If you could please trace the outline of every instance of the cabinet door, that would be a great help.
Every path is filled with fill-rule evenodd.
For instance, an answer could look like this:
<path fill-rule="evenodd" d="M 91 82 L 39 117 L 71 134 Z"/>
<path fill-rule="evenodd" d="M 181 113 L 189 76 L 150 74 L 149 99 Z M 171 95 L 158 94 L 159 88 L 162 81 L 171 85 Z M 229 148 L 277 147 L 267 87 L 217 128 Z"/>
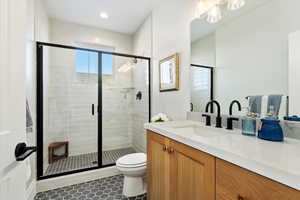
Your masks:
<path fill-rule="evenodd" d="M 215 159 L 214 157 L 200 151 L 192 148 L 180 143 L 173 141 L 171 141 L 169 152 L 171 161 L 171 200 L 215 200 Z"/>
<path fill-rule="evenodd" d="M 167 152 L 167 147 L 169 144 L 169 140 L 166 138 L 150 131 L 148 131 L 147 136 L 147 171 L 148 177 L 147 175 L 148 187 L 148 198 L 146 199 L 153 200 L 170 200 L 170 178 L 169 174 L 170 174 L 169 168 L 170 164 L 169 155 Z"/>
<path fill-rule="evenodd" d="M 259 175 L 222 160 L 217 159 L 216 164 L 216 182 L 217 200 L 300 200 L 300 191 L 298 191 Z"/>

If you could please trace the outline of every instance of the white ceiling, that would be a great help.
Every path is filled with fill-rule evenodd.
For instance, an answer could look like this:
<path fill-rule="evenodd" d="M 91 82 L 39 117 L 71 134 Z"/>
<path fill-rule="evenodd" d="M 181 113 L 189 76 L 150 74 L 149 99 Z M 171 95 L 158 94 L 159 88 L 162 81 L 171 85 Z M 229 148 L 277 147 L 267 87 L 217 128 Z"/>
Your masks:
<path fill-rule="evenodd" d="M 117 32 L 129 34 L 133 34 L 151 12 L 154 7 L 158 4 L 160 0 L 44 0 L 46 9 L 49 17 L 85 25 L 102 28 L 110 30 Z M 107 19 L 101 19 L 99 16 L 100 12 L 107 12 L 110 17 Z"/>
<path fill-rule="evenodd" d="M 260 6 L 261 6 L 271 0 L 246 0 L 246 3 L 244 7 L 238 10 L 234 11 L 230 11 L 226 10 L 226 7 L 223 11 L 223 18 L 220 22 L 213 24 L 208 23 L 205 19 L 196 19 L 192 21 L 191 26 L 191 42 L 193 42 L 214 32 L 217 28 L 230 21 L 233 20 L 238 17 L 245 14 L 253 9 L 255 9 Z"/>

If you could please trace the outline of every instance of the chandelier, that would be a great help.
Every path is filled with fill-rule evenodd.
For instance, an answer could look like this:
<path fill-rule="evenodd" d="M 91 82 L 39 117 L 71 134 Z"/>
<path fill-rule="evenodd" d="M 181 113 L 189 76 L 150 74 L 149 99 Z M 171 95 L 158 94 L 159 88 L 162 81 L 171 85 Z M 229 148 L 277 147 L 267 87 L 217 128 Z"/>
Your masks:
<path fill-rule="evenodd" d="M 223 8 L 227 8 L 229 10 L 236 10 L 244 6 L 245 4 L 245 0 L 199 0 L 196 11 L 196 18 L 198 18 L 202 19 L 206 18 L 207 22 L 212 23 L 216 23 L 222 19 L 222 10 Z"/>

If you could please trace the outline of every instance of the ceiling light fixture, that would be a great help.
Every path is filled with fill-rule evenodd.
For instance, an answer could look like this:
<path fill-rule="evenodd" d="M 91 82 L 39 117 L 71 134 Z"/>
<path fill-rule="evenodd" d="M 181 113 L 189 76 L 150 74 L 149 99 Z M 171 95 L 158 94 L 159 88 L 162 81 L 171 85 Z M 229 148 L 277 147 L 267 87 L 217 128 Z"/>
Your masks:
<path fill-rule="evenodd" d="M 222 15 L 221 10 L 219 6 L 216 5 L 208 11 L 207 16 L 207 21 L 210 23 L 216 23 L 222 19 Z"/>
<path fill-rule="evenodd" d="M 107 13 L 105 12 L 101 12 L 100 15 L 101 18 L 104 19 L 108 19 L 109 17 Z"/>
<path fill-rule="evenodd" d="M 244 6 L 245 4 L 245 0 L 228 0 L 227 8 L 230 10 L 236 10 Z"/>
<path fill-rule="evenodd" d="M 208 10 L 208 7 L 206 3 L 202 1 L 200 1 L 197 6 L 196 13 L 196 18 L 200 18 L 200 19 L 204 18 Z"/>
<path fill-rule="evenodd" d="M 227 9 L 230 10 L 236 10 L 244 6 L 245 4 L 245 0 L 197 0 L 199 1 L 197 6 L 195 16 L 196 14 L 196 18 L 202 19 L 206 17 L 206 20 L 210 23 L 216 23 L 222 19 L 222 8 L 226 7 L 226 3 L 227 5 Z"/>

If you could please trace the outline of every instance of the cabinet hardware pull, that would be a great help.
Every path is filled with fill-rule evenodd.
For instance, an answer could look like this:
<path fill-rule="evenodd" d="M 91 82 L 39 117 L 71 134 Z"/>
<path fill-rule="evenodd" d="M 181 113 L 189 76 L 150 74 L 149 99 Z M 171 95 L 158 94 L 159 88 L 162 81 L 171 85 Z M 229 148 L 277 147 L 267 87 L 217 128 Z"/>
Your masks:
<path fill-rule="evenodd" d="M 245 200 L 244 197 L 243 197 L 240 195 L 238 195 L 238 200 Z"/>
<path fill-rule="evenodd" d="M 163 151 L 166 151 L 168 149 L 166 145 L 163 146 Z"/>
<path fill-rule="evenodd" d="M 170 154 L 174 152 L 174 150 L 171 146 L 171 148 L 168 148 L 168 153 L 170 153 Z"/>

